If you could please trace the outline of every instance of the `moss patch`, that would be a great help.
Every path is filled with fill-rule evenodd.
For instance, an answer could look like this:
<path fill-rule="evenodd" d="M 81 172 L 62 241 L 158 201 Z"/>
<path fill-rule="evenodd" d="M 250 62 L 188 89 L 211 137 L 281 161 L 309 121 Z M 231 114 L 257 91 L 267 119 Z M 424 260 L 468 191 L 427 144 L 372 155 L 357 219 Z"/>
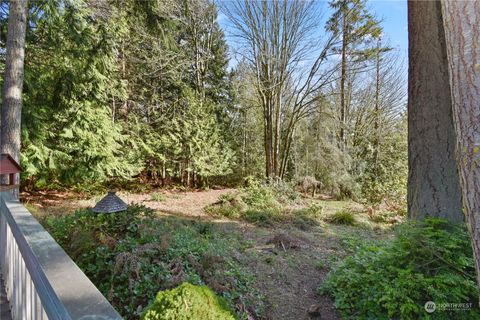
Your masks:
<path fill-rule="evenodd" d="M 206 286 L 197 286 L 189 283 L 185 283 L 171 290 L 160 291 L 157 295 L 155 301 L 149 306 L 147 310 L 142 316 L 142 320 L 192 320 L 196 319 L 211 320 L 223 319 L 228 320 L 235 320 L 233 313 L 229 308 L 225 301 Z"/>

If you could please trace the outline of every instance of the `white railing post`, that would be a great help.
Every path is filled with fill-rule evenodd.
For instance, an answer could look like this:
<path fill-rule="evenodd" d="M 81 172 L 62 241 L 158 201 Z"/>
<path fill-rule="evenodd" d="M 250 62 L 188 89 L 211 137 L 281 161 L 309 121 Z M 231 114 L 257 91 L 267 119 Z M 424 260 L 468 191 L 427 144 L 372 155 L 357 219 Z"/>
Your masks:
<path fill-rule="evenodd" d="M 90 319 L 115 320 L 122 318 L 98 290 L 46 231 L 19 201 L 15 199 L 11 193 L 0 191 L 0 270 L 2 274 L 13 320 L 60 320 L 79 319 L 86 320 Z"/>

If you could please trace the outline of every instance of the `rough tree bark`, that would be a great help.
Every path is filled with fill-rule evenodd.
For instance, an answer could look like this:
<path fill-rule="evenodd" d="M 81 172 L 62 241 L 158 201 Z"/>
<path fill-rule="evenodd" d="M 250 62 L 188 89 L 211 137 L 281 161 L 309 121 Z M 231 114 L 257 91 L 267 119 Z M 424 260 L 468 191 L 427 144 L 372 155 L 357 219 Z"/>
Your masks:
<path fill-rule="evenodd" d="M 8 28 L 6 50 L 6 60 L 3 91 L 1 117 L 0 152 L 10 154 L 18 163 L 20 156 L 20 141 L 21 119 L 22 97 L 24 70 L 24 58 L 25 38 L 27 18 L 27 0 L 11 0 L 9 8 Z"/>
<path fill-rule="evenodd" d="M 441 3 L 437 1 L 408 1 L 409 48 L 408 115 L 409 168 L 408 187 L 408 208 L 409 216 L 414 219 L 422 219 L 426 217 L 439 217 L 448 219 L 455 222 L 459 222 L 464 220 L 461 208 L 461 194 L 458 173 L 455 158 L 455 138 L 447 62 L 445 38 L 441 14 Z"/>
<path fill-rule="evenodd" d="M 446 38 L 451 90 L 452 94 L 454 119 L 457 141 L 457 154 L 463 194 L 463 202 L 466 219 L 471 235 L 477 273 L 477 282 L 480 287 L 480 236 L 479 232 L 480 224 L 480 1 L 463 1 L 443 0 L 442 4 Z"/>

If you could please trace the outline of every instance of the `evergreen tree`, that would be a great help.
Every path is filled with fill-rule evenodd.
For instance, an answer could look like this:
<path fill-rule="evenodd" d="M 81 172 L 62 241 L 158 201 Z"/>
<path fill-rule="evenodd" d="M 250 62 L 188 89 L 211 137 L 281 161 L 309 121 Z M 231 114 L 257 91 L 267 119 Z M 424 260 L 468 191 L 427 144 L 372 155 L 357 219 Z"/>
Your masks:
<path fill-rule="evenodd" d="M 348 75 L 353 64 L 357 64 L 364 61 L 372 56 L 373 51 L 369 44 L 372 39 L 378 38 L 381 34 L 381 29 L 378 22 L 368 11 L 366 7 L 366 0 L 335 0 L 330 2 L 330 7 L 335 10 L 332 16 L 328 21 L 326 27 L 327 30 L 341 37 L 341 43 L 337 46 L 333 47 L 333 51 L 341 55 L 340 94 L 339 100 L 340 104 L 340 123 L 338 136 L 340 148 L 345 149 L 347 144 L 346 133 L 346 127 L 349 110 L 347 103 L 347 91 L 346 87 L 348 79 Z"/>
<path fill-rule="evenodd" d="M 36 187 L 44 187 L 56 180 L 61 184 L 72 185 L 80 184 L 86 181 L 101 181 L 114 176 L 128 177 L 133 173 L 130 165 L 123 157 L 123 138 L 120 132 L 120 127 L 112 123 L 110 106 L 113 99 L 121 97 L 124 93 L 117 76 L 115 49 L 115 35 L 118 31 L 110 19 L 100 19 L 82 2 L 65 1 L 60 4 L 49 3 L 43 8 L 42 17 L 38 22 L 32 36 L 34 40 L 29 45 L 26 59 L 29 66 L 26 75 L 26 87 L 27 97 L 23 115 L 24 120 L 22 157 L 26 176 L 35 180 Z"/>
<path fill-rule="evenodd" d="M 225 146 L 229 137 L 226 127 L 229 122 L 227 112 L 230 102 L 230 83 L 227 70 L 226 42 L 216 20 L 216 7 L 208 1 L 189 1 L 179 3 L 171 2 L 162 3 L 156 2 L 145 3 L 138 6 L 134 2 L 127 5 L 116 4 L 128 31 L 120 42 L 119 62 L 122 79 L 126 84 L 128 95 L 124 102 L 118 102 L 118 117 L 124 121 L 124 126 L 141 147 L 138 157 L 144 159 L 146 166 L 144 175 L 156 181 L 160 179 L 163 185 L 169 180 L 173 179 L 188 186 L 197 185 L 204 178 L 229 171 L 218 157 L 219 149 L 212 146 L 216 144 Z M 199 151 L 200 145 L 204 145 L 203 156 L 203 165 L 194 157 Z M 212 168 L 207 169 L 209 160 Z M 190 116 L 195 115 L 195 123 Z M 224 154 L 229 159 L 229 151 Z"/>

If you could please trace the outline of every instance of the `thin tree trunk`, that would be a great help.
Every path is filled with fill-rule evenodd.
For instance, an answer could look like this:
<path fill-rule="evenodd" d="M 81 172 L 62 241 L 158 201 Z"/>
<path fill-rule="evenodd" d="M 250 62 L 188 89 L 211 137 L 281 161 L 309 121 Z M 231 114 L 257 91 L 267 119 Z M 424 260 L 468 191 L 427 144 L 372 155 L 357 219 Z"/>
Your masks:
<path fill-rule="evenodd" d="M 346 143 L 345 131 L 346 119 L 345 93 L 345 84 L 347 71 L 346 52 L 347 48 L 346 29 L 346 21 L 345 12 L 342 15 L 342 31 L 343 33 L 342 40 L 341 74 L 340 85 L 340 142 L 341 149 L 345 151 Z"/>
<path fill-rule="evenodd" d="M 439 217 L 448 219 L 455 222 L 463 221 L 459 180 L 455 158 L 455 137 L 447 63 L 445 34 L 442 23 L 441 10 L 441 3 L 436 1 L 408 1 L 409 42 L 408 137 L 409 149 L 408 208 L 409 216 L 414 219 L 422 219 L 428 217 Z"/>
<path fill-rule="evenodd" d="M 480 224 L 480 67 L 480 1 L 461 1 L 443 0 L 442 5 L 447 47 L 448 62 L 453 105 L 453 110 L 457 141 L 457 156 L 463 193 L 463 203 L 467 223 L 471 234 L 473 251 L 476 263 L 477 277 L 477 283 L 480 288 L 480 236 L 479 232 Z"/>
<path fill-rule="evenodd" d="M 189 188 L 191 187 L 191 178 L 190 167 L 190 163 L 191 162 L 187 161 L 185 167 L 185 169 L 187 177 L 186 183 L 186 187 Z"/>
<path fill-rule="evenodd" d="M 264 129 L 264 144 L 265 150 L 266 172 L 266 178 L 272 178 L 273 174 L 273 167 L 272 163 L 273 159 L 273 144 L 272 120 L 271 103 L 271 99 L 267 97 L 265 101 L 264 108 L 264 122 L 265 120 Z"/>
<path fill-rule="evenodd" d="M 122 80 L 126 81 L 126 58 L 124 40 L 123 42 L 122 40 L 120 49 L 121 51 L 121 61 L 120 59 L 121 65 L 121 74 Z M 129 94 L 128 96 L 129 90 L 129 86 L 127 86 L 126 91 L 127 95 L 123 103 L 123 106 L 120 106 L 121 109 L 122 107 L 125 113 L 125 119 L 128 126 L 128 115 L 129 111 L 128 108 L 128 104 Z M 125 82 L 128 83 L 128 82 L 129 81 Z"/>
<path fill-rule="evenodd" d="M 115 123 L 116 112 L 115 97 L 113 97 L 112 102 L 112 123 Z"/>
<path fill-rule="evenodd" d="M 374 169 L 375 174 L 378 174 L 378 167 L 379 145 L 379 134 L 380 136 L 379 127 L 380 105 L 380 65 L 381 61 L 380 52 L 381 44 L 379 40 L 377 44 L 376 61 L 376 78 L 375 99 L 374 122 L 374 141 L 373 145 Z"/>
<path fill-rule="evenodd" d="M 247 121 L 247 110 L 244 110 L 242 114 L 243 116 L 243 122 L 244 126 L 243 129 L 242 154 L 242 178 L 246 178 L 247 162 L 247 154 L 246 150 L 247 142 L 247 131 L 246 127 Z"/>
<path fill-rule="evenodd" d="M 275 109 L 274 134 L 273 167 L 274 178 L 277 179 L 280 175 L 279 169 L 280 147 L 281 134 L 280 129 L 280 124 L 281 96 L 280 98 L 281 93 L 277 91 L 277 97 L 275 101 Z"/>
<path fill-rule="evenodd" d="M 288 163 L 291 147 L 292 142 L 293 138 L 294 128 L 296 124 L 297 119 L 296 121 L 295 115 L 292 115 L 292 118 L 290 119 L 287 127 L 284 134 L 283 149 L 281 157 L 281 161 L 280 166 L 279 175 L 278 175 L 280 179 L 283 179 L 285 175 Z"/>
<path fill-rule="evenodd" d="M 162 183 L 162 187 L 165 187 L 166 173 L 166 165 L 164 160 L 162 163 L 162 177 L 161 175 Z"/>
<path fill-rule="evenodd" d="M 23 89 L 24 69 L 25 43 L 25 39 L 27 19 L 27 0 L 10 0 L 6 52 L 5 73 L 4 77 L 3 96 L 1 116 L 0 153 L 9 153 L 18 163 L 20 162 L 21 128 L 22 93 Z M 18 174 L 15 179 L 15 183 L 19 182 Z"/>

